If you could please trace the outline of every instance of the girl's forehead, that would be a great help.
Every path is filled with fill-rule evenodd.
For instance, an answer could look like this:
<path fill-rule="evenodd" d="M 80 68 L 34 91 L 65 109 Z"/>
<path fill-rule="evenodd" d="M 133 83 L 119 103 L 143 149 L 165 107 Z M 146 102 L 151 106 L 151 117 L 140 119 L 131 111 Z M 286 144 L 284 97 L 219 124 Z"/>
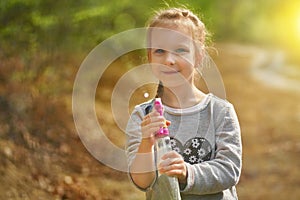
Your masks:
<path fill-rule="evenodd" d="M 193 40 L 191 35 L 187 30 L 183 29 L 176 28 L 152 27 L 150 31 L 150 43 L 151 47 L 155 48 L 156 47 L 168 47 L 172 48 L 174 46 L 179 45 L 183 45 L 188 46 L 192 44 Z"/>

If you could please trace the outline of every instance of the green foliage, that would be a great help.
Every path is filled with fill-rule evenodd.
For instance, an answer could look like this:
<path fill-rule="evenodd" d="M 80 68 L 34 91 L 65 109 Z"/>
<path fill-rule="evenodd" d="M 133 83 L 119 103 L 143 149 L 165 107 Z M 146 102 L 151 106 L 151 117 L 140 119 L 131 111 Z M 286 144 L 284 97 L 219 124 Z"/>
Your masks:
<path fill-rule="evenodd" d="M 60 1 L 40 0 L 3 0 L 0 4 L 0 43 L 2 51 L 24 53 L 34 53 L 39 49 L 43 49 L 50 53 L 58 50 L 71 51 L 91 48 L 108 37 L 116 33 L 129 29 L 143 26 L 153 11 L 159 8 L 168 6 L 186 6 L 200 15 L 207 26 L 217 40 L 226 40 L 231 39 L 247 41 L 260 40 L 257 29 L 266 25 L 266 20 L 276 6 L 279 2 L 274 0 L 262 1 L 235 0 L 221 1 L 193 0 L 176 1 L 168 0 L 162 3 L 160 0 L 146 1 L 142 2 L 138 0 L 108 1 L 81 0 L 75 1 L 64 0 Z M 267 39 L 269 35 L 265 35 L 262 39 Z M 270 30 L 267 34 L 273 34 Z"/>

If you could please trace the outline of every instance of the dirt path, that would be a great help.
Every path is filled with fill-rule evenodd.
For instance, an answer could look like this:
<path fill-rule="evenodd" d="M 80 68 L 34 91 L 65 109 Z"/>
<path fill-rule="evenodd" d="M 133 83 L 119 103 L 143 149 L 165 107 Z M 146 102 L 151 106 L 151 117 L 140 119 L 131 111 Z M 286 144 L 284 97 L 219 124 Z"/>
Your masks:
<path fill-rule="evenodd" d="M 250 66 L 250 71 L 252 76 L 263 84 L 280 89 L 283 89 L 296 92 L 300 92 L 300 68 L 297 66 L 292 66 L 288 64 L 286 60 L 286 56 L 284 52 L 279 50 L 268 50 L 264 49 L 254 46 L 248 46 L 236 44 L 226 44 L 224 47 L 234 54 L 244 57 L 251 56 L 252 60 Z"/>

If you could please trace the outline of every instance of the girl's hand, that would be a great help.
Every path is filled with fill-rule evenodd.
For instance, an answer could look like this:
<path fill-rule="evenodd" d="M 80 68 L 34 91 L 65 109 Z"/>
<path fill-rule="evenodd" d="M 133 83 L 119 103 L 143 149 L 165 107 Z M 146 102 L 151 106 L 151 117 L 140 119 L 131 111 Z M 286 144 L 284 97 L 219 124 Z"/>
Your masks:
<path fill-rule="evenodd" d="M 156 111 L 154 110 L 144 117 L 142 122 L 141 123 L 142 141 L 141 145 L 142 144 L 146 144 L 151 146 L 151 148 L 154 144 L 155 140 L 155 135 L 156 133 L 159 129 L 160 128 L 164 126 L 165 120 L 163 116 L 159 116 L 161 115 Z"/>
<path fill-rule="evenodd" d="M 162 156 L 162 160 L 160 164 L 159 162 L 159 171 L 161 174 L 165 174 L 169 176 L 173 176 L 178 178 L 179 183 L 184 184 L 186 184 L 187 180 L 187 169 L 184 161 L 181 155 L 174 151 L 171 151 Z"/>

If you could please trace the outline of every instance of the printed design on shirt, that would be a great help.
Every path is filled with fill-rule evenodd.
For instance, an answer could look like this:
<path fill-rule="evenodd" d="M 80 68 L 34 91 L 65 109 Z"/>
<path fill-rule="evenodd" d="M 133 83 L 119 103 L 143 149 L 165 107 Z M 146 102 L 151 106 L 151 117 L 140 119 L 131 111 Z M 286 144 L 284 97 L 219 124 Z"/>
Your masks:
<path fill-rule="evenodd" d="M 196 137 L 189 140 L 183 145 L 182 146 L 181 142 L 174 138 L 173 139 L 172 137 L 170 142 L 173 150 L 177 152 L 183 156 L 185 162 L 187 162 L 191 164 L 195 164 L 210 160 L 212 153 L 212 149 L 211 145 L 207 139 L 200 137 Z"/>

